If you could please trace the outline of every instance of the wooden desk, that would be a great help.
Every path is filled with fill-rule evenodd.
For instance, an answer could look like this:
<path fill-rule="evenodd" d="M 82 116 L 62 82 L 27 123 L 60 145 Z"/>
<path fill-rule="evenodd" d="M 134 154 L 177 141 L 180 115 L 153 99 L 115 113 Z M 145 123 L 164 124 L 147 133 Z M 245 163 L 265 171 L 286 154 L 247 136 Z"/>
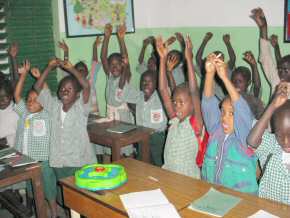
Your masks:
<path fill-rule="evenodd" d="M 33 188 L 35 204 L 36 208 L 37 217 L 42 218 L 43 218 L 47 217 L 45 203 L 44 199 L 43 186 L 42 181 L 41 168 L 39 164 L 31 164 L 26 166 L 14 168 L 9 167 L 1 172 L 0 175 L 0 187 L 2 188 L 14 184 L 18 183 L 22 181 L 31 180 Z"/>
<path fill-rule="evenodd" d="M 132 192 L 148 190 L 160 188 L 170 201 L 176 208 L 182 217 L 211 217 L 187 209 L 187 206 L 195 199 L 199 198 L 208 191 L 211 185 L 201 180 L 195 180 L 191 178 L 170 172 L 137 160 L 127 158 L 117 161 L 116 163 L 123 165 L 126 169 L 128 176 L 128 182 L 124 185 L 116 189 L 104 192 L 105 194 L 101 195 L 78 188 L 74 185 L 74 178 L 71 177 L 61 180 L 61 184 L 63 188 L 65 205 L 78 213 L 90 218 L 99 217 L 127 217 L 127 214 L 118 195 Z M 241 193 L 219 186 L 214 186 L 217 190 L 237 196 L 243 200 L 225 216 L 228 217 L 246 217 L 261 209 L 265 210 L 275 215 L 282 217 L 290 217 L 290 206 L 259 198 L 255 196 Z M 156 178 L 159 181 L 155 181 L 149 178 L 149 176 Z"/>
<path fill-rule="evenodd" d="M 149 128 L 138 126 L 137 129 L 131 131 L 127 133 L 121 133 L 123 134 L 109 132 L 105 129 L 116 126 L 121 121 L 110 121 L 112 122 L 100 123 L 90 123 L 87 128 L 90 139 L 92 143 L 110 146 L 112 149 L 112 161 L 116 161 L 121 159 L 120 153 L 121 147 L 132 144 L 137 142 L 141 145 L 142 159 L 144 161 L 150 163 L 150 148 L 149 139 L 151 134 L 153 130 Z"/>

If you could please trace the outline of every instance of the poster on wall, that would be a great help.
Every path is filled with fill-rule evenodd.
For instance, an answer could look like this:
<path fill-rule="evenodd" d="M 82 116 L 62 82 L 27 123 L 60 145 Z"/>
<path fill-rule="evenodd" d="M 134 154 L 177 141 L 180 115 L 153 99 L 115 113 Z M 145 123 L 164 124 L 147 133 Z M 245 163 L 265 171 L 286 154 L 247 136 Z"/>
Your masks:
<path fill-rule="evenodd" d="M 290 0 L 285 0 L 285 4 L 284 19 L 284 42 L 290 42 Z"/>
<path fill-rule="evenodd" d="M 99 35 L 104 35 L 104 26 L 110 22 L 113 27 L 113 33 L 115 33 L 118 25 L 125 24 L 127 28 L 127 33 L 135 32 L 134 19 L 134 15 L 133 0 L 64 0 L 64 9 L 65 19 L 66 33 L 67 37 L 79 37 Z"/>

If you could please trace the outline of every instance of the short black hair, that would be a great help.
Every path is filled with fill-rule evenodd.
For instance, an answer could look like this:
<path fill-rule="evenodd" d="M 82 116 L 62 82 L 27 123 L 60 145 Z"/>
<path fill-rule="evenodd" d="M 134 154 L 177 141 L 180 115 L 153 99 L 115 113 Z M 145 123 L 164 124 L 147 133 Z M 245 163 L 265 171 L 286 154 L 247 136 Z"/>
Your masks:
<path fill-rule="evenodd" d="M 250 72 L 249 68 L 242 66 L 240 66 L 236 68 L 235 69 L 232 73 L 232 79 L 233 77 L 233 76 L 237 74 L 241 74 L 246 81 L 247 83 L 251 82 L 251 70 Z"/>
<path fill-rule="evenodd" d="M 284 104 L 277 108 L 273 114 L 271 120 L 271 124 L 273 125 L 273 129 L 275 133 L 275 126 L 276 120 L 282 116 L 282 117 L 289 116 L 290 118 L 290 100 L 287 100 Z"/>
<path fill-rule="evenodd" d="M 188 82 L 183 82 L 185 83 L 182 83 L 175 87 L 174 91 L 173 89 L 173 94 L 177 92 L 183 92 L 187 94 L 189 96 L 191 96 L 191 92 L 190 91 Z"/>
<path fill-rule="evenodd" d="M 116 52 L 117 53 L 113 53 L 108 57 L 108 61 L 110 65 L 113 60 L 114 59 L 116 59 L 121 62 L 122 60 L 122 55 L 121 54 Z"/>
<path fill-rule="evenodd" d="M 80 61 L 76 63 L 74 67 L 78 69 L 79 68 L 84 68 L 88 73 L 88 69 L 87 65 L 82 61 Z"/>
<path fill-rule="evenodd" d="M 283 56 L 277 63 L 278 66 L 283 65 L 281 64 L 285 63 L 289 64 L 290 67 L 290 53 L 289 55 Z"/>
<path fill-rule="evenodd" d="M 82 88 L 79 82 L 76 78 L 76 77 L 72 75 L 67 75 L 69 76 L 65 76 L 60 82 L 58 88 L 58 92 L 56 93 L 59 93 L 60 87 L 62 87 L 64 83 L 68 82 L 72 82 L 74 89 L 75 87 L 76 92 L 80 92 L 82 89 Z"/>

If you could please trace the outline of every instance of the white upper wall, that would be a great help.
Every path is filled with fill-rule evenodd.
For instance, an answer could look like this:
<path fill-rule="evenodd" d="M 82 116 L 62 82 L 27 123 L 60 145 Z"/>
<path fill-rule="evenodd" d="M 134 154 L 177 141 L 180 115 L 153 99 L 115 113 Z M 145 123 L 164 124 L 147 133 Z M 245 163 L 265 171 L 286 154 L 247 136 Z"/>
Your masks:
<path fill-rule="evenodd" d="M 200 27 L 209 26 L 254 26 L 255 24 L 253 20 L 249 18 L 250 10 L 256 7 L 262 7 L 268 19 L 268 26 L 283 26 L 284 20 L 284 0 L 134 0 L 134 8 L 135 24 L 136 28 L 179 27 L 192 27 L 196 26 Z M 63 0 L 58 0 L 59 11 L 60 31 L 65 33 L 64 19 L 63 4 Z"/>

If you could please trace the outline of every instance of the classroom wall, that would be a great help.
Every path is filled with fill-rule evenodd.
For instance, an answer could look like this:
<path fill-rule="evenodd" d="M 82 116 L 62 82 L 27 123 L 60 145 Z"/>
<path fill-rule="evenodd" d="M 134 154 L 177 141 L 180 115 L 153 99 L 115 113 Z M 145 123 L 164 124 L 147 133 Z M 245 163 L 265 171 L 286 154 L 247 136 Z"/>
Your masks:
<path fill-rule="evenodd" d="M 213 50 L 220 50 L 227 54 L 225 45 L 222 40 L 223 34 L 229 33 L 231 36 L 231 41 L 236 53 L 237 59 L 236 66 L 243 65 L 248 66 L 242 59 L 242 54 L 247 50 L 252 50 L 255 56 L 258 57 L 258 39 L 259 33 L 255 23 L 249 16 L 251 9 L 259 6 L 263 8 L 268 19 L 269 31 L 269 35 L 273 33 L 278 34 L 282 55 L 285 54 L 290 50 L 289 44 L 283 42 L 283 28 L 284 0 L 228 0 L 210 1 L 211 7 L 208 6 L 209 1 L 197 0 L 134 0 L 134 7 L 136 32 L 132 34 L 127 34 L 126 40 L 132 72 L 132 82 L 137 88 L 139 81 L 139 76 L 135 70 L 138 61 L 138 57 L 142 44 L 143 39 L 150 35 L 161 35 L 167 38 L 177 31 L 186 34 L 190 34 L 194 47 L 194 52 L 196 52 L 200 44 L 205 33 L 209 31 L 213 32 L 214 36 L 206 48 L 205 53 L 206 54 Z M 66 38 L 64 22 L 63 1 L 59 0 L 53 0 L 54 19 L 55 31 L 54 36 L 56 41 L 64 39 L 70 47 L 70 58 L 73 63 L 81 60 L 86 62 L 90 68 L 92 53 L 92 45 L 96 37 Z M 102 70 L 98 75 L 97 88 L 97 95 L 101 113 L 103 116 L 105 113 L 105 85 L 106 77 Z M 269 95 L 269 88 L 260 68 L 260 72 L 262 79 L 263 101 L 267 102 Z M 109 52 L 120 51 L 115 36 L 113 36 L 109 48 Z M 56 56 L 62 56 L 63 55 L 57 47 L 56 50 Z M 176 43 L 171 47 L 178 48 L 178 44 Z M 148 49 L 147 57 L 151 50 L 152 49 Z"/>

